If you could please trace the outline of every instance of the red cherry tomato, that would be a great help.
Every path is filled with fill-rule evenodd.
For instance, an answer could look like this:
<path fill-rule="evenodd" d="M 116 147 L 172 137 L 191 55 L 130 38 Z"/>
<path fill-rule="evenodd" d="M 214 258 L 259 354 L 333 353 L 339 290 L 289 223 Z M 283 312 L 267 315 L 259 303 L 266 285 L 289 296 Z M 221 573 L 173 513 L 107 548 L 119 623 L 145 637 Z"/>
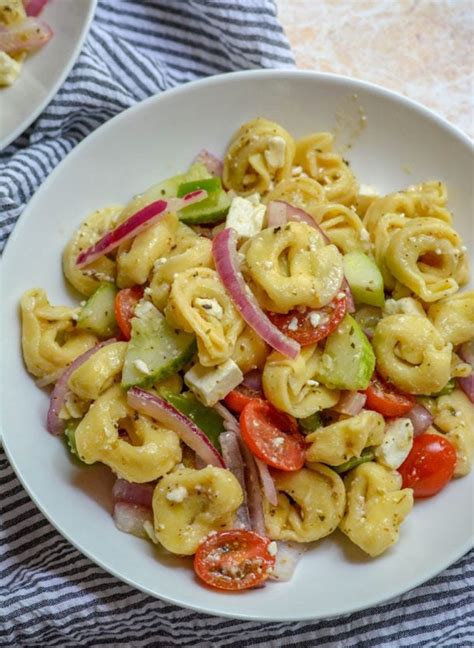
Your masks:
<path fill-rule="evenodd" d="M 411 395 L 397 392 L 396 388 L 386 382 L 378 376 L 374 375 L 369 386 L 365 392 L 367 398 L 365 407 L 378 412 L 387 417 L 398 417 L 402 416 L 411 410 L 416 402 L 415 398 Z"/>
<path fill-rule="evenodd" d="M 398 469 L 403 479 L 403 487 L 412 488 L 416 498 L 430 497 L 443 489 L 453 476 L 456 462 L 456 451 L 448 439 L 440 435 L 427 433 L 423 433 L 415 438 L 412 449 L 404 462 Z"/>
<path fill-rule="evenodd" d="M 223 399 L 228 408 L 235 412 L 240 413 L 248 403 L 255 399 L 262 399 L 262 394 L 259 392 L 243 385 L 239 385 L 236 389 L 233 390 Z"/>
<path fill-rule="evenodd" d="M 253 454 L 271 467 L 285 471 L 297 471 L 304 465 L 306 444 L 303 437 L 299 431 L 296 421 L 290 416 L 276 409 L 269 403 L 263 400 L 251 400 L 244 408 L 240 415 L 242 438 Z"/>
<path fill-rule="evenodd" d="M 125 340 L 130 340 L 131 334 L 131 319 L 133 318 L 135 308 L 138 302 L 143 296 L 144 290 L 142 286 L 135 286 L 131 288 L 126 288 L 119 291 L 116 296 L 114 306 L 116 320 L 119 327 Z"/>
<path fill-rule="evenodd" d="M 317 310 L 308 308 L 301 311 L 295 309 L 286 314 L 281 314 L 269 312 L 267 314 L 272 323 L 276 326 L 287 336 L 295 340 L 303 346 L 310 345 L 315 343 L 329 336 L 337 327 L 344 317 L 347 309 L 347 302 L 345 294 L 344 297 L 335 299 L 327 305 Z M 321 323 L 314 325 L 316 318 L 313 313 L 320 315 Z"/>
<path fill-rule="evenodd" d="M 209 536 L 199 545 L 194 560 L 194 568 L 196 573 L 205 583 L 219 589 L 230 590 L 239 590 L 251 588 L 259 585 L 267 579 L 275 563 L 275 559 L 268 550 L 270 540 L 251 531 L 237 529 L 235 530 L 223 531 Z"/>

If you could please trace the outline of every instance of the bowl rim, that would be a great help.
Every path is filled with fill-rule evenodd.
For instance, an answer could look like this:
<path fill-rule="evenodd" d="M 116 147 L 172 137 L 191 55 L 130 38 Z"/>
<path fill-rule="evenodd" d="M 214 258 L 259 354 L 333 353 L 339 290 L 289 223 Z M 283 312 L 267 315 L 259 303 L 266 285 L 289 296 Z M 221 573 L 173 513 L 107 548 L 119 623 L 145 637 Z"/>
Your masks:
<path fill-rule="evenodd" d="M 2 266 L 9 257 L 10 251 L 14 246 L 19 231 L 18 224 L 26 219 L 28 210 L 34 207 L 38 194 L 48 190 L 49 184 L 53 182 L 63 162 L 79 154 L 90 139 L 96 137 L 123 119 L 131 112 L 138 112 L 149 104 L 159 102 L 164 98 L 184 94 L 198 86 L 212 87 L 231 77 L 237 80 L 244 80 L 255 77 L 268 78 L 299 78 L 306 79 L 310 82 L 327 81 L 346 86 L 355 91 L 362 88 L 400 104 L 404 104 L 422 116 L 448 132 L 474 153 L 474 144 L 467 134 L 427 107 L 394 91 L 373 83 L 344 75 L 304 70 L 272 69 L 257 69 L 226 73 L 200 79 L 162 92 L 139 102 L 119 113 L 87 136 L 59 163 L 35 193 L 21 214 L 4 248 Z M 276 622 L 309 621 L 334 618 L 379 606 L 427 582 L 465 555 L 474 545 L 474 535 L 448 555 L 427 574 L 415 576 L 402 588 L 396 588 L 385 596 L 366 597 L 363 604 L 351 606 L 343 612 L 339 611 L 332 614 L 321 616 L 317 614 L 292 615 L 275 617 L 236 612 L 216 611 L 198 604 L 185 603 L 172 597 L 156 593 L 145 586 L 137 585 L 132 579 L 122 575 L 118 570 L 105 566 L 84 547 L 55 523 L 44 506 L 37 501 L 34 491 L 28 484 L 8 447 L 8 439 L 2 436 L 0 427 L 0 439 L 12 469 L 34 504 L 55 529 L 75 548 L 95 564 L 131 587 L 159 600 L 203 614 L 220 617 L 258 622 Z"/>

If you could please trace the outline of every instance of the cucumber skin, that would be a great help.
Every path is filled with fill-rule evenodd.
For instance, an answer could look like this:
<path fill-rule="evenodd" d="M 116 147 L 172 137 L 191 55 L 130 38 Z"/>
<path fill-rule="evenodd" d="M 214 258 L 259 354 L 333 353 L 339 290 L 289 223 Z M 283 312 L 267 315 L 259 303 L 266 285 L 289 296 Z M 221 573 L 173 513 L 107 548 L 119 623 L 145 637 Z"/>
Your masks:
<path fill-rule="evenodd" d="M 376 360 L 374 352 L 369 341 L 354 318 L 347 314 L 336 330 L 328 337 L 324 353 L 330 356 L 333 362 L 332 370 L 322 369 L 321 381 L 329 388 L 351 390 L 365 390 L 369 384 L 375 369 Z M 358 362 L 355 372 L 352 365 L 348 367 L 348 363 Z M 348 334 L 352 327 L 354 335 Z M 351 343 L 355 344 L 356 348 L 351 348 Z M 342 329 L 343 333 L 338 332 Z"/>
<path fill-rule="evenodd" d="M 222 221 L 228 212 L 231 202 L 226 192 L 223 189 L 218 195 L 217 204 L 207 207 L 203 206 L 207 199 L 201 203 L 197 203 L 185 208 L 178 213 L 179 220 L 184 223 L 189 225 L 194 224 L 207 224 Z"/>
<path fill-rule="evenodd" d="M 83 307 L 79 315 L 77 323 L 77 328 L 90 331 L 103 338 L 111 338 L 116 332 L 118 327 L 115 318 L 114 307 L 115 297 L 118 291 L 114 284 L 107 282 L 103 282 L 89 298 Z"/>
<path fill-rule="evenodd" d="M 122 386 L 126 389 L 136 386 L 146 388 L 151 386 L 158 381 L 176 373 L 192 359 L 197 351 L 196 339 L 192 334 L 181 332 L 177 335 L 164 318 L 160 319 L 157 318 L 150 322 L 149 318 L 141 320 L 137 318 L 132 318 L 132 336 L 126 353 L 122 376 Z M 154 368 L 149 359 L 149 354 L 161 355 L 158 348 L 159 342 L 171 337 L 181 337 L 181 344 L 188 338 L 188 344 L 181 349 L 175 346 L 176 356 L 167 359 L 165 364 L 159 366 Z M 139 359 L 143 360 L 152 372 L 145 376 L 133 366 L 133 362 Z M 147 326 L 155 329 L 151 332 L 145 330 L 145 335 L 140 330 L 140 326 Z M 154 349 L 149 349 L 150 343 L 153 343 Z M 141 336 L 144 340 L 137 341 Z"/>

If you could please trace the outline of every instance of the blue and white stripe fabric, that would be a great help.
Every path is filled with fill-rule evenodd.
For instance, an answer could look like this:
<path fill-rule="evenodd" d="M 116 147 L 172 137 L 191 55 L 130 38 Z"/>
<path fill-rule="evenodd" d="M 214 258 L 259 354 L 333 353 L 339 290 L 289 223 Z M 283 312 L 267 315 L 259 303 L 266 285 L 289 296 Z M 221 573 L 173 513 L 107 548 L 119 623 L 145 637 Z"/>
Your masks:
<path fill-rule="evenodd" d="M 300 623 L 260 623 L 229 620 L 195 613 L 158 601 L 118 581 L 77 552 L 51 526 L 30 501 L 0 449 L 0 646 L 76 646 L 96 648 L 103 646 L 207 646 L 218 647 L 259 646 L 319 646 L 352 647 L 409 646 L 466 648 L 474 645 L 474 612 L 472 602 L 474 579 L 472 553 L 427 584 L 377 608 L 330 620 Z M 114 115 L 152 94 L 194 79 L 221 72 L 262 67 L 291 67 L 295 62 L 278 21 L 272 0 L 100 0 L 93 25 L 78 61 L 61 90 L 33 126 L 0 155 L 0 242 L 2 247 L 26 203 L 49 173 L 80 140 Z M 429 538 L 420 538 L 420 544 L 429 542 Z"/>

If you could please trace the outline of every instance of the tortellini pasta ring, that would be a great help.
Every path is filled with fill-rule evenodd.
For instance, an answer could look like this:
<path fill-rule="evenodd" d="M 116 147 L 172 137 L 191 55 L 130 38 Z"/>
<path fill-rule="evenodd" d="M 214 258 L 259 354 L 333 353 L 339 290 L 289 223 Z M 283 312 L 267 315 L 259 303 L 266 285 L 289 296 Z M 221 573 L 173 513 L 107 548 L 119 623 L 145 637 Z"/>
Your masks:
<path fill-rule="evenodd" d="M 474 339 L 474 290 L 457 293 L 440 301 L 431 304 L 428 310 L 428 317 L 433 323 L 435 327 L 443 336 L 446 340 L 456 346 L 468 341 Z"/>
<path fill-rule="evenodd" d="M 265 524 L 269 537 L 274 540 L 301 542 L 310 542 L 318 540 L 332 533 L 337 527 L 343 515 L 346 497 L 343 482 L 339 475 L 328 467 L 322 464 L 314 463 L 295 472 L 274 472 L 273 476 L 278 495 L 278 502 L 276 507 L 271 505 L 268 500 L 264 499 L 264 510 Z"/>
<path fill-rule="evenodd" d="M 340 289 L 343 278 L 343 269 L 342 256 L 334 245 L 326 245 L 321 234 L 305 223 L 291 222 L 282 227 L 267 228 L 252 238 L 246 246 L 246 264 L 254 282 L 260 285 L 277 307 L 285 312 L 299 305 L 319 308 L 330 302 Z"/>
<path fill-rule="evenodd" d="M 442 336 L 425 316 L 396 314 L 384 318 L 377 324 L 372 342 L 376 357 L 378 370 L 386 380 L 393 384 L 401 390 L 413 394 L 429 394 L 438 392 L 446 385 L 450 378 L 452 345 L 446 342 Z"/>
<path fill-rule="evenodd" d="M 268 204 L 271 201 L 284 201 L 298 208 L 302 209 L 314 217 L 319 206 L 326 203 L 326 197 L 323 187 L 314 179 L 300 176 L 285 179 L 278 183 L 274 189 L 267 194 L 264 202 Z"/>
<path fill-rule="evenodd" d="M 334 244 L 344 253 L 359 249 L 367 249 L 369 245 L 369 239 L 368 234 L 363 225 L 361 220 L 355 211 L 342 204 L 331 203 L 316 207 L 311 214 L 329 239 Z"/>
<path fill-rule="evenodd" d="M 81 460 L 89 464 L 101 462 L 109 466 L 118 476 L 131 482 L 142 483 L 153 481 L 169 472 L 183 458 L 179 438 L 174 431 L 161 427 L 149 417 L 137 413 L 128 405 L 125 391 L 118 385 L 114 385 L 104 392 L 93 403 L 75 431 L 76 446 Z M 119 428 L 124 429 L 130 440 L 123 439 L 119 434 Z"/>
<path fill-rule="evenodd" d="M 108 344 L 99 349 L 77 368 L 73 371 L 68 380 L 68 386 L 79 397 L 86 400 L 94 400 L 111 385 L 114 379 L 121 374 L 128 343 L 121 341 Z"/>
<path fill-rule="evenodd" d="M 449 225 L 437 219 L 429 218 L 420 219 L 414 218 L 401 229 L 392 235 L 386 254 L 386 262 L 389 270 L 395 278 L 409 288 L 424 301 L 433 302 L 454 293 L 467 279 L 467 259 L 463 249 L 461 237 Z"/>

